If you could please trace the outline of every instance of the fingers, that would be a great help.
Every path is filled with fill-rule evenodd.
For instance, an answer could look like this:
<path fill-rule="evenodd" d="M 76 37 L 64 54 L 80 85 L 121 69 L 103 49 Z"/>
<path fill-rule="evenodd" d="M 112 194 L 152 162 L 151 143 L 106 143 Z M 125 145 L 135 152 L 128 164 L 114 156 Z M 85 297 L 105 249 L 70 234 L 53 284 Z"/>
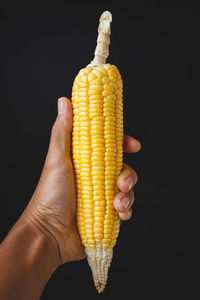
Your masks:
<path fill-rule="evenodd" d="M 47 157 L 47 161 L 56 161 L 60 159 L 61 158 L 69 158 L 70 156 L 70 144 L 71 140 L 72 122 L 72 105 L 70 101 L 66 98 L 62 97 L 58 99 L 58 114 L 55 122 L 52 128 L 50 143 L 50 144 Z"/>
<path fill-rule="evenodd" d="M 120 190 L 120 191 L 116 196 L 114 200 L 114 206 L 116 210 L 119 214 L 119 216 L 123 221 L 130 219 L 132 215 L 132 211 L 131 206 L 133 205 L 134 199 L 134 193 L 132 189 L 135 184 L 136 184 L 137 180 L 137 175 L 135 171 L 129 166 L 127 164 L 123 164 L 123 168 L 121 173 L 118 179 L 118 186 Z"/>
<path fill-rule="evenodd" d="M 136 172 L 128 165 L 124 163 L 122 171 L 118 178 L 118 186 L 121 192 L 126 193 L 136 184 L 138 178 Z"/>
<path fill-rule="evenodd" d="M 123 221 L 130 219 L 132 215 L 132 211 L 131 207 L 134 201 L 134 194 L 132 190 L 131 190 L 136 183 L 137 181 L 137 175 L 135 171 L 129 166 L 127 164 L 123 164 L 123 168 L 121 173 L 118 179 L 118 186 L 121 192 L 117 194 L 114 200 L 114 206 L 116 210 L 119 214 L 119 216 Z M 133 153 L 135 153 L 139 151 L 141 147 L 141 145 L 139 141 L 127 135 L 124 135 L 123 144 L 123 148 L 124 152 Z"/>
<path fill-rule="evenodd" d="M 127 135 L 124 135 L 123 144 L 123 146 L 124 152 L 133 153 L 138 152 L 140 150 L 141 146 L 140 142 L 132 137 Z"/>
<path fill-rule="evenodd" d="M 125 193 L 119 192 L 116 196 L 114 200 L 114 207 L 119 214 L 120 219 L 126 221 L 124 220 L 128 220 L 131 217 L 132 213 L 131 205 L 132 206 L 134 202 L 134 194 L 133 190 L 131 190 L 127 193 Z"/>

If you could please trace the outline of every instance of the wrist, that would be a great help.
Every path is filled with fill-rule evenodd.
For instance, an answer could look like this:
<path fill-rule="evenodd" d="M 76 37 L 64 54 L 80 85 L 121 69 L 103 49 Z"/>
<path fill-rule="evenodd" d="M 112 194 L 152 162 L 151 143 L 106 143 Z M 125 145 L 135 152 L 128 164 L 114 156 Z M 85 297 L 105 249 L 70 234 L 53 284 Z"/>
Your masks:
<path fill-rule="evenodd" d="M 25 211 L 20 218 L 16 224 L 20 231 L 21 229 L 27 237 L 29 239 L 33 242 L 35 242 L 41 250 L 41 252 L 45 252 L 45 254 L 49 260 L 50 263 L 53 271 L 55 271 L 57 267 L 61 264 L 59 252 L 57 242 L 53 235 L 31 214 L 30 214 Z"/>
<path fill-rule="evenodd" d="M 39 299 L 44 287 L 53 273 L 59 265 L 59 259 L 56 250 L 55 241 L 53 241 L 52 237 L 42 230 L 40 226 L 24 213 L 12 228 L 2 243 L 0 249 L 0 299 Z"/>

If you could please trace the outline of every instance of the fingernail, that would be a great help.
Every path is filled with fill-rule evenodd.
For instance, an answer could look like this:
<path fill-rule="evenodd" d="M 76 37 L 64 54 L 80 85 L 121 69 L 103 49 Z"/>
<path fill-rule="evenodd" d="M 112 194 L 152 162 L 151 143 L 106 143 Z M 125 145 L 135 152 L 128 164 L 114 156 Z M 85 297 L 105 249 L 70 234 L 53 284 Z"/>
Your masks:
<path fill-rule="evenodd" d="M 126 182 L 129 188 L 129 191 L 133 186 L 133 179 L 130 177 L 126 179 Z"/>
<path fill-rule="evenodd" d="M 139 151 L 141 147 L 141 145 L 140 141 L 139 141 L 135 139 L 133 141 L 132 139 L 132 144 L 133 142 L 138 149 L 137 151 Z"/>
<path fill-rule="evenodd" d="M 128 208 L 128 207 L 130 204 L 130 199 L 126 197 L 127 198 L 123 198 L 122 201 L 124 208 Z"/>
<path fill-rule="evenodd" d="M 64 103 L 65 105 L 64 100 L 62 97 L 58 99 L 58 115 L 62 115 L 64 111 Z"/>

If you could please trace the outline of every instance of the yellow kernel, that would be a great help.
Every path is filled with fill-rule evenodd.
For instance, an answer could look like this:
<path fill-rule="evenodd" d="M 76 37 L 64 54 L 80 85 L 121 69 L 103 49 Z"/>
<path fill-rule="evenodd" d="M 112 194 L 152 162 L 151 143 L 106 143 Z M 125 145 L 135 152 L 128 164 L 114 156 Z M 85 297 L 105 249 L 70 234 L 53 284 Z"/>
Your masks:
<path fill-rule="evenodd" d="M 91 245 L 93 244 L 94 246 L 96 243 L 94 239 L 87 239 L 87 243 Z"/>
<path fill-rule="evenodd" d="M 97 239 L 103 239 L 103 233 L 94 233 L 94 237 Z"/>
<path fill-rule="evenodd" d="M 112 241 L 109 239 L 103 239 L 103 243 L 106 245 L 107 245 Z"/>
<path fill-rule="evenodd" d="M 97 69 L 93 69 L 92 73 L 96 75 L 98 78 L 102 78 L 104 75 L 104 74 L 103 71 L 102 73 L 103 69 L 99 70 Z"/>
<path fill-rule="evenodd" d="M 97 101 L 99 101 L 103 100 L 103 95 L 101 94 L 97 95 L 90 95 L 89 98 L 92 103 L 93 100 Z"/>
<path fill-rule="evenodd" d="M 109 90 L 104 90 L 102 93 L 103 96 L 106 97 L 112 94 L 113 93 Z"/>
<path fill-rule="evenodd" d="M 103 217 L 105 213 L 106 212 L 94 212 L 94 216 L 97 217 Z"/>
<path fill-rule="evenodd" d="M 105 84 L 109 84 L 110 82 L 110 80 L 108 76 L 104 76 L 102 79 L 102 83 Z"/>
<path fill-rule="evenodd" d="M 94 216 L 94 218 L 95 222 L 102 223 L 104 222 L 104 216 Z"/>
<path fill-rule="evenodd" d="M 101 90 L 95 89 L 90 89 L 89 91 L 88 89 L 88 94 L 89 96 L 93 95 L 97 95 L 101 93 Z"/>
<path fill-rule="evenodd" d="M 88 81 L 90 82 L 96 79 L 97 77 L 98 76 L 94 73 L 92 72 L 88 74 Z"/>
<path fill-rule="evenodd" d="M 94 208 L 94 212 L 105 212 L 105 207 L 99 206 L 95 206 Z"/>
<path fill-rule="evenodd" d="M 95 226 L 94 231 L 94 233 L 98 233 L 103 234 L 103 228 L 96 228 Z"/>
<path fill-rule="evenodd" d="M 94 227 L 97 228 L 103 228 L 104 226 L 105 225 L 101 222 L 102 223 L 96 222 L 94 222 Z"/>

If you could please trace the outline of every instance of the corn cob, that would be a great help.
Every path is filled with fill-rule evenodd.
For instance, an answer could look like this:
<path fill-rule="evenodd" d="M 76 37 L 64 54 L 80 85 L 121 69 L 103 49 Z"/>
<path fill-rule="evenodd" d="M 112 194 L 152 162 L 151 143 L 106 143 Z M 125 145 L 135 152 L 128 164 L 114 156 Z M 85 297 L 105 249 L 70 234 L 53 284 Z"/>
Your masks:
<path fill-rule="evenodd" d="M 114 197 L 118 193 L 117 180 L 122 168 L 123 152 L 123 113 L 122 90 L 122 81 L 121 76 L 116 66 L 106 63 L 106 59 L 109 55 L 110 33 L 110 23 L 112 20 L 112 16 L 110 12 L 106 11 L 101 16 L 98 31 L 97 46 L 95 50 L 95 56 L 92 62 L 85 68 L 79 72 L 74 81 L 72 92 L 73 116 L 72 151 L 73 161 L 75 172 L 77 203 L 77 222 L 79 233 L 87 255 L 88 262 L 91 268 L 96 288 L 99 293 L 103 291 L 105 287 L 108 275 L 108 271 L 113 255 L 113 250 L 119 231 L 120 222 L 119 217 L 113 206 Z"/>

